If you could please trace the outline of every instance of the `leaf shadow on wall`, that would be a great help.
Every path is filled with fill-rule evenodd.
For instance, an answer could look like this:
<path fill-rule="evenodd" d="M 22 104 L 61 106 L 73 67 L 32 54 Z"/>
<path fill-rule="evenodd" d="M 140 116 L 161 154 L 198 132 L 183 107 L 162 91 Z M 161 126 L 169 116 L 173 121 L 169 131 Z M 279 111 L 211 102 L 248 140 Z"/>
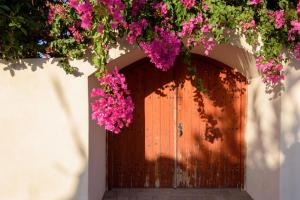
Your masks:
<path fill-rule="evenodd" d="M 77 125 L 75 121 L 75 118 L 72 113 L 70 107 L 63 91 L 63 88 L 57 78 L 53 77 L 51 79 L 58 99 L 61 107 L 65 114 L 67 119 L 67 123 L 69 124 L 71 137 L 73 140 L 74 146 L 81 163 L 83 163 L 82 171 L 79 172 L 77 179 L 77 185 L 75 191 L 74 189 L 75 193 L 72 196 L 67 198 L 69 200 L 80 200 L 87 199 L 87 190 L 88 184 L 87 180 L 88 172 L 88 165 L 87 167 L 88 157 L 85 146 L 82 142 L 82 138 L 81 140 L 80 135 L 81 133 L 77 130 L 80 130 Z M 68 169 L 64 169 L 66 168 L 60 163 L 57 163 L 57 164 L 56 168 L 64 174 L 66 174 L 70 173 Z M 72 174 L 69 175 L 72 176 Z"/>

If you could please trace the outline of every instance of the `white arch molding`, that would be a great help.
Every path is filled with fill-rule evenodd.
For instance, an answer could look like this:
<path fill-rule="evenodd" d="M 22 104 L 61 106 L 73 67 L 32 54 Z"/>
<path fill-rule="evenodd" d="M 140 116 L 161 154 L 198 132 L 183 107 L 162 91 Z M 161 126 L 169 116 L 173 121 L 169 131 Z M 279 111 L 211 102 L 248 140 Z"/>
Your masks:
<path fill-rule="evenodd" d="M 255 64 L 255 57 L 250 52 L 249 47 L 244 43 L 240 42 L 234 45 L 225 44 L 217 45 L 208 57 L 225 64 L 237 70 L 247 78 L 249 83 L 248 88 L 248 96 L 246 126 L 245 140 L 246 150 L 245 190 L 256 200 L 264 200 L 266 199 L 279 200 L 280 152 L 280 98 L 269 100 L 269 96 L 265 92 L 265 86 L 261 81 L 260 77 Z M 106 167 L 105 154 L 106 150 L 105 143 L 106 143 L 105 130 L 98 127 L 93 121 L 89 121 L 89 134 L 89 200 L 96 200 L 100 199 L 106 189 Z M 127 46 L 124 41 L 115 46 L 109 53 L 110 60 L 108 65 L 111 70 L 115 66 L 121 69 L 133 63 L 146 57 L 142 50 L 134 46 Z M 89 78 L 89 92 L 92 88 L 97 86 L 97 81 L 93 74 Z M 200 47 L 193 49 L 192 53 L 203 55 L 203 49 Z"/>

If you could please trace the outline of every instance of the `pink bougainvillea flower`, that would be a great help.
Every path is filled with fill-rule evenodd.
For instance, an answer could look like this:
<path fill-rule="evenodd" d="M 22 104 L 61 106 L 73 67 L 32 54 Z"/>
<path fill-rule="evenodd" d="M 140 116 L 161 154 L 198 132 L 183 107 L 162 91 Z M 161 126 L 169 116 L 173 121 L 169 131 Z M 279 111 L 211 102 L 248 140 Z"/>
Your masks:
<path fill-rule="evenodd" d="M 251 22 L 249 23 L 244 21 L 240 22 L 240 24 L 242 27 L 242 31 L 244 34 L 247 30 L 251 29 L 255 29 L 256 28 L 256 24 L 255 20 L 251 20 Z"/>
<path fill-rule="evenodd" d="M 91 12 L 93 8 L 93 5 L 88 1 L 86 1 L 82 3 L 77 6 L 76 5 L 76 9 L 79 14 L 83 14 L 87 12 Z"/>
<path fill-rule="evenodd" d="M 147 42 L 141 42 L 140 45 L 141 47 L 148 56 L 149 57 L 151 62 L 154 63 L 157 68 L 166 71 L 171 68 L 174 64 L 177 55 L 179 55 L 181 46 L 181 42 L 174 32 L 157 27 L 155 27 L 155 31 L 158 35 L 158 37 L 154 38 L 151 42 L 145 43 Z"/>
<path fill-rule="evenodd" d="M 92 18 L 93 5 L 88 1 L 86 1 L 82 3 L 77 5 L 75 8 L 78 14 L 80 14 L 81 23 L 81 27 L 84 29 L 88 30 L 91 29 L 92 25 L 93 16 Z M 74 4 L 75 6 L 75 3 Z"/>
<path fill-rule="evenodd" d="M 182 37 L 187 35 L 191 35 L 193 31 L 197 25 L 202 23 L 203 21 L 202 15 L 201 13 L 196 16 L 198 17 L 192 18 L 188 21 L 187 22 L 183 22 L 182 27 L 182 31 L 178 33 L 178 36 Z"/>
<path fill-rule="evenodd" d="M 69 29 L 71 32 L 76 42 L 79 43 L 83 41 L 84 39 L 83 35 L 79 32 L 75 26 L 71 26 L 70 28 L 69 26 Z"/>
<path fill-rule="evenodd" d="M 270 84 L 275 85 L 285 78 L 283 71 L 283 66 L 281 62 L 280 64 L 281 59 L 279 57 L 279 62 L 274 60 L 275 59 L 271 59 L 267 61 L 264 61 L 262 57 L 258 57 L 256 60 L 256 65 L 257 67 L 262 73 L 263 82 L 267 84 Z"/>
<path fill-rule="evenodd" d="M 296 21 L 298 20 L 293 20 L 292 22 L 291 20 L 291 24 L 292 28 L 289 30 L 288 39 L 290 41 L 294 41 L 296 39 L 295 36 L 296 35 L 300 35 L 300 22 Z"/>
<path fill-rule="evenodd" d="M 205 37 L 202 37 L 201 40 L 201 42 L 204 47 L 204 53 L 207 57 L 209 54 L 213 49 L 216 45 L 216 42 L 214 38 L 213 37 L 209 37 L 207 40 Z"/>
<path fill-rule="evenodd" d="M 148 23 L 146 19 L 142 19 L 136 22 L 131 23 L 129 26 L 129 32 L 127 38 L 127 39 L 129 43 L 130 44 L 134 44 L 137 38 L 141 35 L 142 35 L 143 30 L 148 26 Z"/>
<path fill-rule="evenodd" d="M 68 5 L 73 8 L 76 9 L 78 5 L 78 0 L 68 0 L 67 2 L 67 6 Z"/>
<path fill-rule="evenodd" d="M 114 30 L 115 29 L 118 28 L 119 25 L 123 25 L 124 23 L 124 17 L 122 13 L 125 8 L 125 4 L 120 0 L 103 0 L 103 1 L 99 1 L 97 2 L 101 3 L 103 2 L 105 5 L 109 15 L 113 17 L 112 18 L 110 22 L 110 24 Z"/>
<path fill-rule="evenodd" d="M 274 12 L 275 20 L 275 28 L 278 29 L 280 29 L 283 25 L 284 27 L 285 21 L 284 14 L 284 10 L 279 10 Z"/>
<path fill-rule="evenodd" d="M 58 4 L 50 4 L 48 15 L 48 23 L 50 24 L 52 23 L 55 16 L 55 15 L 59 15 L 60 17 L 64 18 L 66 13 L 66 10 L 62 5 Z"/>
<path fill-rule="evenodd" d="M 205 3 L 203 4 L 203 8 L 206 12 L 207 11 L 209 10 L 209 6 Z"/>
<path fill-rule="evenodd" d="M 91 29 L 92 25 L 92 18 L 93 20 L 92 15 L 92 13 L 87 12 L 87 13 L 82 14 L 80 18 L 81 20 L 81 27 L 86 30 L 87 30 Z"/>
<path fill-rule="evenodd" d="M 104 28 L 103 24 L 99 24 L 97 30 L 97 32 L 102 34 L 104 29 Z"/>
<path fill-rule="evenodd" d="M 99 79 L 99 82 L 102 87 L 100 88 L 95 88 L 90 92 L 91 97 L 95 99 L 91 104 L 92 114 L 92 119 L 97 121 L 99 126 L 104 126 L 105 129 L 111 132 L 116 134 L 120 133 L 123 127 L 128 127 L 132 121 L 133 117 L 134 106 L 132 99 L 129 95 L 129 93 L 124 75 L 119 73 L 117 66 L 112 73 L 107 73 L 106 75 Z"/>
<path fill-rule="evenodd" d="M 295 45 L 294 54 L 295 54 L 295 58 L 298 60 L 300 60 L 300 42 L 299 42 Z"/>
<path fill-rule="evenodd" d="M 250 5 L 257 5 L 263 2 L 263 0 L 250 0 Z"/>
<path fill-rule="evenodd" d="M 157 12 L 159 15 L 164 16 L 168 13 L 167 4 L 165 2 L 161 2 L 159 3 L 155 3 L 153 6 L 153 7 Z"/>
<path fill-rule="evenodd" d="M 181 3 L 188 9 L 190 9 L 195 6 L 195 0 L 181 0 Z"/>
<path fill-rule="evenodd" d="M 132 16 L 136 16 L 138 13 L 142 8 L 145 4 L 146 2 L 146 0 L 133 0 L 132 5 Z"/>

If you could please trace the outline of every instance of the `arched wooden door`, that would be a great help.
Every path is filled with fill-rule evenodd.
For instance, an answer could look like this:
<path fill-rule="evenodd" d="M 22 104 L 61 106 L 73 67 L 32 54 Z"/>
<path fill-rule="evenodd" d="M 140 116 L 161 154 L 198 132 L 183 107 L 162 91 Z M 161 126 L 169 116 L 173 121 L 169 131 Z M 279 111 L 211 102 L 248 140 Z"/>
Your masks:
<path fill-rule="evenodd" d="M 121 71 L 125 74 L 135 105 L 134 120 L 130 127 L 125 129 L 118 135 L 108 134 L 108 152 L 107 156 L 108 162 L 108 188 L 159 187 L 210 188 L 242 188 L 244 181 L 244 139 L 246 96 L 246 79 L 240 74 L 231 68 L 211 59 L 196 55 L 192 55 L 192 62 L 197 70 L 197 74 L 202 80 L 207 92 L 200 92 L 196 90 L 193 81 L 189 80 L 186 67 L 179 59 L 173 68 L 167 72 L 163 72 L 157 69 L 146 58 L 127 67 Z"/>

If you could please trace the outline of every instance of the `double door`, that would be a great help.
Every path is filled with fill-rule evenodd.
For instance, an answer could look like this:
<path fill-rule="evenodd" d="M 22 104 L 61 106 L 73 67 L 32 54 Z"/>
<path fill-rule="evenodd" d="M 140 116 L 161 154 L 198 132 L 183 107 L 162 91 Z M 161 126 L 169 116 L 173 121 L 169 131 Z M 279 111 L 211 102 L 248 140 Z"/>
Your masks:
<path fill-rule="evenodd" d="M 109 188 L 154 188 L 171 188 L 175 187 L 190 188 L 242 188 L 244 181 L 244 137 L 246 82 L 243 76 L 223 64 L 201 56 L 193 55 L 192 62 L 196 69 L 197 77 L 201 79 L 207 91 L 203 92 L 197 90 L 194 81 L 189 78 L 187 68 L 179 59 L 173 68 L 167 72 L 163 72 L 155 68 L 148 59 L 144 59 L 127 67 L 122 71 L 125 75 L 135 104 L 134 119 L 132 124 L 118 135 L 108 133 L 107 140 L 107 178 Z"/>

